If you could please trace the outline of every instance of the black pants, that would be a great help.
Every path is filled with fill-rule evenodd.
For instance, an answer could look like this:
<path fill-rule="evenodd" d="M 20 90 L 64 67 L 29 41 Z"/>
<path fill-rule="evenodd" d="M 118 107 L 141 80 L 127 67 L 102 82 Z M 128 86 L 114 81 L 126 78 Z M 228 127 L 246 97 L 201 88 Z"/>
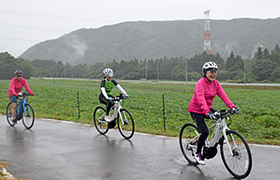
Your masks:
<path fill-rule="evenodd" d="M 105 98 L 103 94 L 100 94 L 99 97 L 100 104 L 101 103 L 106 105 L 106 115 L 109 115 L 110 110 L 113 105 L 113 102 Z M 111 95 L 109 95 L 109 97 L 114 97 Z"/>
<path fill-rule="evenodd" d="M 201 133 L 201 136 L 199 138 L 197 148 L 197 152 L 195 153 L 201 153 L 202 146 L 203 146 L 205 141 L 207 138 L 209 134 L 209 131 L 207 126 L 205 122 L 205 120 L 206 116 L 203 114 L 201 114 L 190 112 L 192 118 L 196 124 L 200 133 Z M 209 110 L 214 113 L 216 110 L 212 108 Z"/>

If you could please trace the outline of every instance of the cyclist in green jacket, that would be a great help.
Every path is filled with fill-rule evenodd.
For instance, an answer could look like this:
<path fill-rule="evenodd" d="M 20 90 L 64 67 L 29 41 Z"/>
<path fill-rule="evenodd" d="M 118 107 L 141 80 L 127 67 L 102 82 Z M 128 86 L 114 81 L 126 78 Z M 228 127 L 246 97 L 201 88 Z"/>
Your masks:
<path fill-rule="evenodd" d="M 103 70 L 104 78 L 101 83 L 101 92 L 99 96 L 99 101 L 104 104 L 106 105 L 106 112 L 105 121 L 107 122 L 111 122 L 109 115 L 110 110 L 113 105 L 113 104 L 112 100 L 113 96 L 111 93 L 112 90 L 115 85 L 125 96 L 129 97 L 129 96 L 123 88 L 118 84 L 116 80 L 112 79 L 113 77 L 113 70 L 109 68 L 106 68 Z"/>

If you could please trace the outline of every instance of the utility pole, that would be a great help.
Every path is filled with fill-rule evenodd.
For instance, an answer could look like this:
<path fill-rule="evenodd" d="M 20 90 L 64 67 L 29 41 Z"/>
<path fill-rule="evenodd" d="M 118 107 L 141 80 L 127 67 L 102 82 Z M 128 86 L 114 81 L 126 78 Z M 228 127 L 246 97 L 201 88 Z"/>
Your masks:
<path fill-rule="evenodd" d="M 244 59 L 244 88 L 246 88 L 246 67 L 245 63 L 246 61 Z"/>
<path fill-rule="evenodd" d="M 90 65 L 89 67 L 89 82 L 90 80 Z"/>
<path fill-rule="evenodd" d="M 53 72 L 53 84 L 55 84 L 55 73 L 56 67 L 54 65 Z"/>
<path fill-rule="evenodd" d="M 186 85 L 188 85 L 188 81 L 187 70 L 187 58 L 186 60 Z"/>
<path fill-rule="evenodd" d="M 147 61 L 146 59 L 145 67 L 145 71 L 146 79 L 146 84 L 147 82 Z"/>
<path fill-rule="evenodd" d="M 157 80 L 159 80 L 159 64 L 157 62 Z"/>

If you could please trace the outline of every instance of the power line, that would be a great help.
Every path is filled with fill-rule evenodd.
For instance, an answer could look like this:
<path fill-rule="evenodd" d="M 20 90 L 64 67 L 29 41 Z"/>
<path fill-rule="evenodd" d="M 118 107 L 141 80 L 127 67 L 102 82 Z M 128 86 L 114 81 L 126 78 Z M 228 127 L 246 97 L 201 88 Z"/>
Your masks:
<path fill-rule="evenodd" d="M 36 30 L 45 31 L 60 32 L 64 32 L 68 30 L 53 29 L 51 28 L 35 27 L 22 25 L 18 25 L 6 23 L 1 23 L 0 21 L 0 26 L 5 27 L 9 27 L 16 28 L 25 29 Z"/>
<path fill-rule="evenodd" d="M 33 42 L 40 42 L 40 40 L 32 40 L 24 39 L 10 38 L 4 37 L 0 37 L 0 39 L 12 40 L 19 41 Z"/>
<path fill-rule="evenodd" d="M 21 15 L 35 17 L 40 18 L 55 19 L 74 21 L 80 21 L 87 22 L 100 21 L 104 22 L 105 21 L 114 21 L 112 20 L 96 19 L 85 18 L 73 17 L 61 16 L 55 15 L 43 14 L 39 14 L 35 13 L 25 12 L 10 10 L 0 9 L 0 13 L 4 13 L 17 15 Z"/>

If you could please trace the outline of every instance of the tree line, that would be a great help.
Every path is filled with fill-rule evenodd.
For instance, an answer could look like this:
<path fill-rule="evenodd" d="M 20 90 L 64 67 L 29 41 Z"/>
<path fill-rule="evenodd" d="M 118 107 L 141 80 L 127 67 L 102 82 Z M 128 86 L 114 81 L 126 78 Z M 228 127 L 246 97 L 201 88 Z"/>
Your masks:
<path fill-rule="evenodd" d="M 114 60 L 110 63 L 98 62 L 92 65 L 80 64 L 74 66 L 67 63 L 65 65 L 60 61 L 57 62 L 53 60 L 42 60 L 36 59 L 31 61 L 13 57 L 8 52 L 0 53 L 0 79 L 10 79 L 14 76 L 13 73 L 17 68 L 23 70 L 25 78 L 36 77 L 53 77 L 78 78 L 99 79 L 103 77 L 102 72 L 104 68 L 108 67 L 114 70 L 114 77 L 118 79 L 135 80 L 143 79 L 158 80 L 173 80 L 186 81 L 186 74 L 189 81 L 195 81 L 202 77 L 202 67 L 205 62 L 212 61 L 216 62 L 219 68 L 219 72 L 217 78 L 218 81 L 237 82 L 280 82 L 280 49 L 278 43 L 271 52 L 266 49 L 259 48 L 253 59 L 242 59 L 242 57 L 231 52 L 230 56 L 225 61 L 221 57 L 219 53 L 213 54 L 208 54 L 204 52 L 188 59 L 181 57 L 168 58 L 164 57 L 159 59 L 149 59 L 141 60 L 135 59 L 128 61 L 122 61 L 118 62 Z"/>

